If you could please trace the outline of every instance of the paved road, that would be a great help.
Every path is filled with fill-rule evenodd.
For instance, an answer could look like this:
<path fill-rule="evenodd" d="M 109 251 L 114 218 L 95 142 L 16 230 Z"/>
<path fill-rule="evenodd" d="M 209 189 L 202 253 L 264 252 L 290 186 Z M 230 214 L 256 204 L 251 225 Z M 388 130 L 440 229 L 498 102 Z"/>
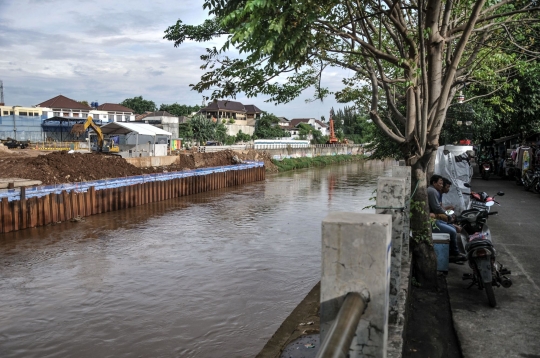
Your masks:
<path fill-rule="evenodd" d="M 488 181 L 474 179 L 472 183 L 474 191 L 484 191 L 493 195 L 499 190 L 504 191 L 506 195 L 497 199 L 502 205 L 492 207 L 492 211 L 498 211 L 500 215 L 491 217 L 488 221 L 498 254 L 498 260 L 512 271 L 513 286 L 507 289 L 500 287 L 494 289 L 498 304 L 497 308 L 489 308 L 484 290 L 480 291 L 476 288 L 466 289 L 469 281 L 461 281 L 462 274 L 470 271 L 468 265 L 450 264 L 450 269 L 447 277 L 450 300 L 455 327 L 465 358 L 472 357 L 508 358 L 513 357 L 540 358 L 540 195 L 525 191 L 522 186 L 517 186 L 515 182 L 495 178 Z"/>

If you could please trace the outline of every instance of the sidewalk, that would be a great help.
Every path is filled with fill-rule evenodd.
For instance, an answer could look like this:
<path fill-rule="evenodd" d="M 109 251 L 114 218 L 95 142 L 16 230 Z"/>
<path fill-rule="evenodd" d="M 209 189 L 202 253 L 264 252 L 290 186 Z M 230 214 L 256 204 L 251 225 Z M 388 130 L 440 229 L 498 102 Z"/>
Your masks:
<path fill-rule="evenodd" d="M 472 183 L 474 192 L 484 191 L 493 196 L 498 191 L 505 191 L 505 196 L 495 198 L 501 203 L 501 207 L 494 205 L 490 211 L 498 211 L 499 215 L 490 217 L 488 222 L 498 256 L 497 260 L 512 271 L 513 286 L 509 288 L 494 287 L 497 304 L 496 308 L 489 307 L 485 291 L 478 290 L 476 286 L 466 289 L 470 281 L 462 281 L 462 274 L 470 272 L 469 264 L 461 265 L 451 264 L 447 279 L 454 326 L 465 358 L 472 357 L 508 358 L 513 357 L 540 357 L 540 256 L 540 195 L 525 191 L 522 186 L 517 186 L 514 181 L 500 179 L 496 177 L 486 181 L 475 178 Z"/>

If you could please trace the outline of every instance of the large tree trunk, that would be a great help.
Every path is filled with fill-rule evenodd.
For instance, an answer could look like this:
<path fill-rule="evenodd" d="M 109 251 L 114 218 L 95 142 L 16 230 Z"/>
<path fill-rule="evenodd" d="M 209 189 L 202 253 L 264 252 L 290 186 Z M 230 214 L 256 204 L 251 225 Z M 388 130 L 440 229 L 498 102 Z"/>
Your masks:
<path fill-rule="evenodd" d="M 430 162 L 431 152 L 425 154 L 423 158 L 412 164 L 412 190 L 415 190 L 412 200 L 416 203 L 411 207 L 411 228 L 413 235 L 411 241 L 411 245 L 413 264 L 412 274 L 415 279 L 423 288 L 434 289 L 438 288 L 437 281 L 437 262 L 431 236 L 431 227 L 429 223 L 429 207 L 427 197 L 427 170 Z"/>

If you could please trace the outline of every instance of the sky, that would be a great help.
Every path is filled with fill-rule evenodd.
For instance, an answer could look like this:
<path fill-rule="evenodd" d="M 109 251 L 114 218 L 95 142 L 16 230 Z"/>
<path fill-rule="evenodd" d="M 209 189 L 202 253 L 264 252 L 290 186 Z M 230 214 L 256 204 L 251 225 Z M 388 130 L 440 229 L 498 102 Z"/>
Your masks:
<path fill-rule="evenodd" d="M 202 97 L 211 92 L 201 94 L 190 89 L 189 84 L 197 83 L 203 73 L 200 67 L 203 63 L 199 57 L 207 48 L 221 43 L 186 43 L 177 48 L 169 41 L 163 39 L 164 31 L 179 19 L 188 24 L 201 24 L 207 17 L 207 12 L 202 9 L 202 0 L 38 0 L 0 0 L 0 78 L 3 82 L 5 105 L 33 106 L 61 94 L 74 100 L 103 103 L 118 103 L 127 98 L 141 96 L 145 99 L 154 101 L 156 105 L 177 103 L 189 105 L 202 104 Z M 298 99 L 286 104 L 276 105 L 265 101 L 267 97 L 246 98 L 242 93 L 235 99 L 245 104 L 254 104 L 262 110 L 288 118 L 327 118 L 332 106 L 335 110 L 345 107 L 332 98 L 308 103 L 304 101 L 313 97 L 313 90 L 306 90 Z M 331 69 L 323 77 L 322 85 L 338 91 L 345 72 Z"/>

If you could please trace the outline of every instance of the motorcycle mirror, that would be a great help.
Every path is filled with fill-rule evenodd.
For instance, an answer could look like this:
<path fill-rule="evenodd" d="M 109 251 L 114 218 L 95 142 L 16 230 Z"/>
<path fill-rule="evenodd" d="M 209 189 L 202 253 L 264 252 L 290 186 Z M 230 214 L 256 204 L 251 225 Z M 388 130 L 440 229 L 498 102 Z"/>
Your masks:
<path fill-rule="evenodd" d="M 472 186 L 468 183 L 463 183 L 464 186 L 468 188 L 469 188 Z"/>
<path fill-rule="evenodd" d="M 498 194 L 496 195 L 500 196 L 504 196 L 505 195 L 504 192 L 500 191 L 496 193 Z"/>
<path fill-rule="evenodd" d="M 494 205 L 496 203 L 493 201 L 489 201 L 484 204 L 489 207 Z"/>

